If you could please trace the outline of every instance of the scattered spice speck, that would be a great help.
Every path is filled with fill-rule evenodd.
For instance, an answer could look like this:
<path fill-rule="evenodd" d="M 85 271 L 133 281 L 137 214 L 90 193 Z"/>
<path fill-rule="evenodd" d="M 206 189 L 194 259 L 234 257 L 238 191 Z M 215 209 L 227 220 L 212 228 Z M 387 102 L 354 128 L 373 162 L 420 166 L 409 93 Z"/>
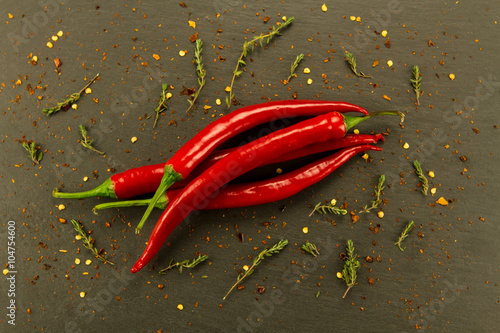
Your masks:
<path fill-rule="evenodd" d="M 193 28 L 196 28 L 196 22 L 189 20 L 188 23 L 189 26 Z"/>
<path fill-rule="evenodd" d="M 443 197 L 441 197 L 435 202 L 443 206 L 448 206 L 448 201 Z"/>

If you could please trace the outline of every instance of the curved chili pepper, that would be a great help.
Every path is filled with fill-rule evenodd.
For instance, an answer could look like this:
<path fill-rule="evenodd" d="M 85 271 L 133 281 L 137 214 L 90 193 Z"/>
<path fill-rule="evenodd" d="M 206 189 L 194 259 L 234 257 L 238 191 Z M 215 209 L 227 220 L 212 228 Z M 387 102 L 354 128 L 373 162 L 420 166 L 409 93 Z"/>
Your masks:
<path fill-rule="evenodd" d="M 170 185 L 184 178 L 219 145 L 234 136 L 261 124 L 274 121 L 279 119 L 303 116 L 315 116 L 333 111 L 342 112 L 357 112 L 368 115 L 367 111 L 362 107 L 345 102 L 337 101 L 287 100 L 264 103 L 240 108 L 210 124 L 194 136 L 191 140 L 184 144 L 168 162 L 134 168 L 112 176 L 96 188 L 84 192 L 74 193 L 67 193 L 59 192 L 57 188 L 52 193 L 55 198 L 84 198 L 97 196 L 124 199 L 156 191 L 165 171 L 165 166 L 171 166 L 167 170 L 171 178 L 169 182 Z"/>
<path fill-rule="evenodd" d="M 380 140 L 385 141 L 384 137 L 380 134 L 371 135 L 361 134 L 348 134 L 342 138 L 314 144 L 298 149 L 288 154 L 280 156 L 273 160 L 266 162 L 265 164 L 273 164 L 288 161 L 302 157 L 328 151 L 332 151 L 343 148 L 357 146 L 364 144 L 376 143 Z M 188 178 L 176 183 L 168 190 L 166 194 L 159 199 L 155 205 L 156 208 L 165 209 L 177 194 L 195 178 L 200 175 L 203 171 L 207 169 L 236 149 L 236 147 L 224 150 L 214 152 L 193 171 Z M 99 210 L 113 208 L 140 206 L 148 206 L 152 199 L 143 199 L 141 200 L 117 201 L 103 203 L 93 207 L 94 214 Z M 218 195 L 217 204 L 221 207 L 232 204 L 226 201 L 220 202 L 220 198 Z M 229 185 L 229 187 L 221 190 L 223 192 L 230 191 L 236 193 L 232 189 L 236 185 Z M 250 203 L 253 198 L 247 198 L 242 201 L 248 200 Z M 138 225 L 137 229 L 142 229 L 142 225 Z"/>
<path fill-rule="evenodd" d="M 138 271 L 153 258 L 165 242 L 169 235 L 182 220 L 206 198 L 222 186 L 238 176 L 251 170 L 256 167 L 281 155 L 316 142 L 323 142 L 333 139 L 343 137 L 350 128 L 365 120 L 377 115 L 400 115 L 403 121 L 404 116 L 401 112 L 377 112 L 368 116 L 360 117 L 345 116 L 337 112 L 333 112 L 303 121 L 287 128 L 279 130 L 240 147 L 225 158 L 218 162 L 190 183 L 173 201 L 164 212 L 157 223 L 149 239 L 146 249 L 140 258 L 131 269 L 133 273 Z M 153 204 L 148 207 L 153 208 L 155 203 L 162 194 L 158 190 L 155 194 L 157 197 Z M 168 182 L 169 175 L 162 179 Z"/>
<path fill-rule="evenodd" d="M 216 193 L 205 199 L 195 210 L 206 210 L 235 208 L 258 205 L 278 201 L 287 198 L 297 193 L 323 179 L 358 153 L 368 150 L 373 150 L 382 151 L 380 147 L 367 144 L 362 144 L 345 148 L 331 155 L 325 157 L 289 172 L 269 179 L 249 183 L 233 184 L 222 188 Z M 147 206 L 151 199 L 142 199 L 144 200 L 118 201 L 101 204 L 94 207 L 94 212 L 101 209 L 116 207 Z M 167 191 L 166 195 L 157 201 L 156 208 L 165 209 L 170 201 L 172 201 L 182 192 L 183 188 L 171 189 Z"/>

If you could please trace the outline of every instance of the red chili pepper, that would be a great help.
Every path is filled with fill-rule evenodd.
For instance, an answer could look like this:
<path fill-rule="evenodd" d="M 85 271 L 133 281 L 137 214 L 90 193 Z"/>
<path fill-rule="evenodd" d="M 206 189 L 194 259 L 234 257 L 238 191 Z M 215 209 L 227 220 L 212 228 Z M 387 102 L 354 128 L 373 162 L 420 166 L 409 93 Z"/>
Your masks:
<path fill-rule="evenodd" d="M 297 124 L 270 134 L 256 140 L 239 148 L 218 162 L 190 183 L 174 200 L 163 213 L 150 236 L 146 250 L 130 271 L 137 272 L 152 259 L 162 246 L 168 236 L 182 220 L 206 198 L 222 186 L 238 176 L 251 170 L 256 167 L 281 155 L 316 142 L 323 142 L 344 136 L 348 130 L 359 123 L 376 115 L 400 115 L 403 120 L 404 116 L 401 112 L 379 112 L 363 117 L 355 117 L 345 116 L 337 112 L 333 112 L 303 121 Z M 161 184 L 155 195 L 157 200 L 164 192 L 160 194 Z M 162 180 L 170 181 L 167 173 Z"/>
<path fill-rule="evenodd" d="M 190 141 L 183 145 L 175 155 L 166 163 L 138 167 L 112 176 L 102 184 L 92 190 L 76 193 L 67 193 L 59 192 L 56 188 L 53 192 L 53 196 L 59 198 L 84 198 L 97 196 L 124 199 L 156 191 L 165 171 L 165 166 L 169 164 L 168 173 L 171 178 L 169 182 L 170 185 L 183 178 L 187 177 L 193 169 L 211 153 L 217 146 L 234 136 L 261 124 L 275 121 L 279 119 L 303 116 L 315 116 L 333 111 L 342 112 L 357 112 L 368 115 L 367 111 L 362 107 L 345 102 L 337 101 L 288 100 L 264 103 L 240 108 L 210 124 L 193 137 Z"/>
<path fill-rule="evenodd" d="M 268 179 L 250 183 L 234 184 L 221 188 L 218 192 L 213 194 L 202 202 L 196 209 L 199 210 L 209 210 L 218 209 L 235 208 L 258 205 L 278 201 L 287 198 L 297 193 L 323 179 L 358 153 L 368 150 L 374 150 L 381 151 L 382 148 L 366 144 L 362 144 L 345 148 L 331 155 L 325 157 L 282 175 Z M 148 206 L 150 199 L 142 199 L 144 200 L 121 201 L 117 201 L 101 204 L 94 207 L 94 212 L 103 209 L 115 207 Z M 171 203 L 183 190 L 182 188 L 172 189 L 172 188 L 167 191 L 166 195 L 157 202 L 156 208 L 165 209 L 170 201 Z"/>
<path fill-rule="evenodd" d="M 318 143 L 303 147 L 288 154 L 280 156 L 273 160 L 266 162 L 265 164 L 273 164 L 287 161 L 306 156 L 328 151 L 332 151 L 347 147 L 358 146 L 364 144 L 376 143 L 380 140 L 384 141 L 384 137 L 380 134 L 371 135 L 361 134 L 347 134 L 345 137 L 338 139 Z M 236 149 L 237 148 L 231 148 L 213 153 L 194 170 L 187 179 L 176 183 L 168 190 L 166 194 L 159 199 L 155 205 L 156 208 L 165 209 L 169 203 L 174 199 L 184 186 L 188 186 L 189 182 L 198 176 L 207 169 Z M 231 185 L 221 190 L 221 194 L 217 195 L 217 200 L 210 200 L 210 204 L 207 209 L 215 209 L 209 207 L 241 207 L 239 203 L 233 206 L 234 203 L 229 202 L 223 198 L 237 195 L 234 189 L 236 185 Z M 94 212 L 104 209 L 137 206 L 148 206 L 152 199 L 143 199 L 141 200 L 116 201 L 100 204 L 94 207 Z M 246 197 L 248 198 L 241 197 L 236 202 L 252 202 L 255 198 Z M 254 183 L 244 185 L 253 187 Z M 141 230 L 143 225 L 139 225 L 137 229 Z M 245 192 L 244 188 L 240 188 L 243 194 Z M 270 181 L 275 182 L 273 177 Z M 290 171 L 287 175 L 291 175 Z M 266 183 L 263 180 L 262 184 Z M 222 194 L 227 192 L 229 194 Z"/>

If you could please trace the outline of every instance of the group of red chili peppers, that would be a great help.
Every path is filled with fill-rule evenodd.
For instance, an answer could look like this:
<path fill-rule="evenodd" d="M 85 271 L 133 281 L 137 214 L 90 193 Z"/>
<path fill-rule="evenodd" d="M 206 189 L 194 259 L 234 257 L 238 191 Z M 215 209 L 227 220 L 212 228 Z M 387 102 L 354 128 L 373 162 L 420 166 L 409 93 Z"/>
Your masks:
<path fill-rule="evenodd" d="M 144 252 L 130 271 L 135 273 L 145 266 L 157 253 L 173 231 L 192 210 L 242 207 L 273 202 L 289 197 L 324 178 L 356 154 L 368 150 L 383 150 L 379 147 L 370 145 L 384 139 L 381 135 L 346 134 L 348 130 L 365 120 L 378 115 L 399 115 L 403 121 L 403 114 L 395 111 L 382 111 L 369 114 L 364 108 L 349 103 L 334 101 L 289 100 L 271 102 L 240 108 L 210 124 L 179 149 L 168 162 L 134 168 L 112 176 L 101 185 L 89 191 L 76 193 L 62 193 L 55 189 L 52 196 L 60 198 L 84 198 L 97 196 L 124 199 L 155 192 L 151 200 L 124 201 L 99 205 L 95 209 L 140 205 L 149 205 L 146 213 L 136 230 L 140 230 L 146 218 L 154 207 L 165 209 L 151 234 Z M 288 173 L 256 182 L 226 185 L 232 180 L 257 167 L 333 150 L 337 151 Z M 265 123 L 291 117 L 310 117 L 295 124 L 273 132 L 236 148 L 214 151 L 220 145 L 232 137 Z M 363 115 L 358 117 L 343 115 L 347 112 L 355 112 Z"/>

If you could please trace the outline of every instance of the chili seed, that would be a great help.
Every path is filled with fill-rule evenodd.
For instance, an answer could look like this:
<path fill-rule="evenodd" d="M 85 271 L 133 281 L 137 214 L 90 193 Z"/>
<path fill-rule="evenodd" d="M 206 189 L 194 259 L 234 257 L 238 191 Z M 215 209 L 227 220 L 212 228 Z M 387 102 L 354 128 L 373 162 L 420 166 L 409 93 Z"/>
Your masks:
<path fill-rule="evenodd" d="M 80 263 L 80 259 L 78 258 L 75 259 L 75 264 L 79 265 Z"/>
<path fill-rule="evenodd" d="M 388 66 L 391 67 L 393 66 L 393 61 L 392 60 L 388 60 L 387 63 Z"/>
<path fill-rule="evenodd" d="M 277 174 L 280 174 L 284 171 L 280 168 L 277 168 L 276 171 Z"/>
<path fill-rule="evenodd" d="M 432 188 L 430 191 L 433 196 L 437 191 L 437 189 L 436 188 Z"/>
<path fill-rule="evenodd" d="M 134 137 L 131 138 L 131 142 L 134 143 L 138 140 L 138 138 L 134 136 Z"/>
<path fill-rule="evenodd" d="M 387 36 L 388 32 L 385 30 L 384 29 L 381 33 L 382 36 L 385 37 Z"/>
<path fill-rule="evenodd" d="M 80 297 L 83 298 L 85 297 L 86 293 L 82 291 L 82 292 L 79 293 Z"/>
<path fill-rule="evenodd" d="M 343 276 L 342 272 L 337 272 L 336 276 L 338 277 L 336 278 L 342 279 L 343 277 Z"/>
<path fill-rule="evenodd" d="M 90 265 L 92 262 L 93 261 L 89 259 L 87 260 L 86 260 L 85 264 L 88 265 Z"/>
<path fill-rule="evenodd" d="M 335 206 L 337 202 L 337 200 L 336 199 L 332 199 L 330 203 L 331 203 L 332 206 Z"/>
<path fill-rule="evenodd" d="M 216 103 L 217 105 L 221 105 L 221 100 L 220 99 L 216 99 Z"/>
<path fill-rule="evenodd" d="M 75 238 L 77 240 L 81 240 L 82 238 L 82 236 L 80 235 L 76 235 Z"/>
<path fill-rule="evenodd" d="M 56 35 L 59 37 L 62 37 L 63 35 L 63 31 L 59 31 Z"/>
<path fill-rule="evenodd" d="M 52 42 L 47 42 L 46 45 L 48 48 L 53 48 L 53 46 Z"/>
<path fill-rule="evenodd" d="M 85 90 L 85 94 L 89 94 L 93 92 L 92 91 L 91 88 L 86 88 Z"/>
<path fill-rule="evenodd" d="M 357 20 L 356 19 L 356 17 L 354 16 L 350 16 L 350 20 L 353 21 Z"/>
<path fill-rule="evenodd" d="M 9 271 L 8 269 L 4 269 L 3 272 L 4 275 L 6 275 L 10 272 Z"/>
<path fill-rule="evenodd" d="M 55 35 L 51 37 L 52 41 L 54 41 L 54 42 L 58 40 L 58 36 Z"/>
<path fill-rule="evenodd" d="M 180 52 L 179 50 L 179 54 L 182 58 L 183 57 L 186 55 L 186 52 L 182 50 Z"/>
<path fill-rule="evenodd" d="M 183 310 L 183 306 L 184 305 L 180 304 L 178 306 L 177 304 L 177 309 L 182 311 Z"/>
<path fill-rule="evenodd" d="M 66 208 L 65 205 L 61 204 L 58 206 L 59 211 L 60 210 L 61 211 L 65 209 Z"/>
<path fill-rule="evenodd" d="M 404 149 L 408 149 L 410 147 L 408 143 L 406 142 L 403 146 Z"/>
<path fill-rule="evenodd" d="M 313 80 L 309 78 L 307 81 L 307 84 L 310 84 L 308 85 L 312 84 Z"/>
<path fill-rule="evenodd" d="M 249 267 L 248 265 L 244 265 L 243 268 L 245 271 L 248 271 Z"/>
<path fill-rule="evenodd" d="M 78 105 L 76 104 L 72 104 L 71 108 L 72 106 L 72 109 L 76 109 L 74 110 L 78 109 Z"/>
<path fill-rule="evenodd" d="M 85 176 L 83 179 L 84 182 L 87 182 L 89 178 L 90 177 Z"/>
<path fill-rule="evenodd" d="M 302 230 L 303 233 L 307 234 L 308 232 L 308 227 L 304 227 Z"/>
<path fill-rule="evenodd" d="M 327 11 L 327 7 L 326 4 L 323 4 L 321 8 L 323 12 L 326 12 Z"/>
<path fill-rule="evenodd" d="M 310 68 L 304 68 L 303 72 L 306 74 L 309 74 L 311 72 Z"/>
<path fill-rule="evenodd" d="M 449 74 L 449 76 L 450 80 L 454 80 L 455 79 L 455 75 L 453 73 Z"/>
<path fill-rule="evenodd" d="M 384 216 L 384 212 L 383 211 L 379 211 L 377 214 L 377 215 L 379 218 L 383 218 Z"/>
<path fill-rule="evenodd" d="M 365 160 L 368 160 L 369 156 L 366 152 L 363 156 L 362 154 L 362 158 Z"/>
<path fill-rule="evenodd" d="M 433 171 L 429 171 L 428 173 L 429 177 L 434 178 L 435 175 Z"/>
<path fill-rule="evenodd" d="M 360 133 L 359 129 L 354 129 L 353 132 L 355 134 L 359 134 Z"/>

